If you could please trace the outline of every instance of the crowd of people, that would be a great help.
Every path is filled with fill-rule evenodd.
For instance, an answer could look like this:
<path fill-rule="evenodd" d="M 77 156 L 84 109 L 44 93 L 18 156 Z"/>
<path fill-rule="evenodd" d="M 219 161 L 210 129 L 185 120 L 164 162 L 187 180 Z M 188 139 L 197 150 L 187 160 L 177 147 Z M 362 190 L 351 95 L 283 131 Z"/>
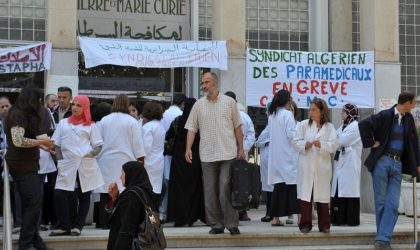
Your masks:
<path fill-rule="evenodd" d="M 310 103 L 309 118 L 299 121 L 297 107 L 287 89 L 278 91 L 267 107 L 268 123 L 257 139 L 251 119 L 232 91 L 220 94 L 218 75 L 210 71 L 202 75 L 201 87 L 204 96 L 198 100 L 179 94 L 174 96 L 172 105 L 165 112 L 162 103 L 154 101 L 143 103 L 131 102 L 126 94 L 117 95 L 111 104 L 100 102 L 93 109 L 88 97 L 83 95 L 73 97 L 71 88 L 60 87 L 57 94 L 48 94 L 44 100 L 39 89 L 28 87 L 22 90 L 13 106 L 6 97 L 0 97 L 0 109 L 2 120 L 2 148 L 7 148 L 6 160 L 9 166 L 14 188 L 13 214 L 16 231 L 20 231 L 19 249 L 47 249 L 37 231 L 51 229 L 50 236 L 70 235 L 79 236 L 82 232 L 91 202 L 95 202 L 94 220 L 97 228 L 111 228 L 108 249 L 130 249 L 129 244 L 137 231 L 139 223 L 144 220 L 144 205 L 129 190 L 136 188 L 142 189 L 153 210 L 160 213 L 161 223 L 173 222 L 175 227 L 192 226 L 198 219 L 211 227 L 209 234 L 223 234 L 226 228 L 232 235 L 240 234 L 239 221 L 250 220 L 245 209 L 238 211 L 232 207 L 231 169 L 236 159 L 247 159 L 249 151 L 254 144 L 260 149 L 260 168 L 262 189 L 267 195 L 266 215 L 260 220 L 277 226 L 296 223 L 303 234 L 311 232 L 313 217 L 318 217 L 318 231 L 329 234 L 331 225 L 360 225 L 360 184 L 362 147 L 371 148 L 371 152 L 365 163 L 372 175 L 375 200 L 377 231 L 374 246 L 388 250 L 398 213 L 398 203 L 402 173 L 416 175 L 420 164 L 419 147 L 413 118 L 410 112 L 415 104 L 415 96 L 405 92 L 401 93 L 394 107 L 360 121 L 357 106 L 349 103 L 342 106 L 342 124 L 337 130 L 330 121 L 329 107 L 323 99 L 315 98 Z"/>

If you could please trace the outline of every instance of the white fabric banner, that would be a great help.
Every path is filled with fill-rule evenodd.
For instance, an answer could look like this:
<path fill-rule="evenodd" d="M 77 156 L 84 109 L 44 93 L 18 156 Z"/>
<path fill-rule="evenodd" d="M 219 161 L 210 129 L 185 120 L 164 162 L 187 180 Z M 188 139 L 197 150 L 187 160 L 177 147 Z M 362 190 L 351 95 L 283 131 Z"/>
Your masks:
<path fill-rule="evenodd" d="M 375 108 L 374 81 L 374 51 L 356 52 L 311 52 L 255 49 L 248 49 L 246 60 L 247 66 L 246 95 L 246 102 L 248 106 L 264 106 L 272 100 L 273 95 L 282 89 L 288 90 L 299 108 L 308 108 L 311 100 L 316 97 L 325 100 L 331 108 L 342 108 L 343 104 L 350 103 L 355 104 L 360 108 Z"/>
<path fill-rule="evenodd" d="M 50 42 L 43 42 L 41 43 L 24 46 L 5 48 L 0 48 L 0 74 L 9 73 L 34 72 L 38 72 L 50 69 L 51 59 L 51 52 L 52 46 Z"/>
<path fill-rule="evenodd" d="M 108 64 L 149 68 L 195 67 L 216 68 L 223 70 L 227 70 L 227 60 L 228 58 L 226 45 L 226 41 L 170 41 L 166 42 L 122 40 L 95 38 L 79 37 L 80 45 L 82 51 L 84 55 L 86 68 L 94 67 L 99 65 Z"/>

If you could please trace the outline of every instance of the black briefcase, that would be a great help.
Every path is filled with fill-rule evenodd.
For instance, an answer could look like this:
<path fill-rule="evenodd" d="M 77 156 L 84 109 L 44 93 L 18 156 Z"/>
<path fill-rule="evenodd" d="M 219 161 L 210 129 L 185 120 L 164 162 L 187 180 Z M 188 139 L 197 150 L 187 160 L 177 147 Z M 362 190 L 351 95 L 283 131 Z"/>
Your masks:
<path fill-rule="evenodd" d="M 232 205 L 235 209 L 258 208 L 259 204 L 261 189 L 260 174 L 258 165 L 249 163 L 245 160 L 235 160 L 234 164 L 231 171 L 232 171 Z"/>

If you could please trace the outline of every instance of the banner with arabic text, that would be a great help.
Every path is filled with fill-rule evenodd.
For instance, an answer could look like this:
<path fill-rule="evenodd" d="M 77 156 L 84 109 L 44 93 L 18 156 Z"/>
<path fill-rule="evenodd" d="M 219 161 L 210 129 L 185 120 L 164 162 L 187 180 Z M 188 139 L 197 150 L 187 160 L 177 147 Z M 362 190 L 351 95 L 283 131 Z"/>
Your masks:
<path fill-rule="evenodd" d="M 173 41 L 167 42 L 122 40 L 79 37 L 80 46 L 85 58 L 85 67 L 88 68 L 106 64 L 147 68 L 163 68 L 186 67 L 194 67 L 217 68 L 223 70 L 227 70 L 227 54 L 226 41 Z"/>
<path fill-rule="evenodd" d="M 348 52 L 311 52 L 276 50 L 248 49 L 246 60 L 247 67 L 246 90 L 246 100 L 247 106 L 258 106 L 263 107 L 267 105 L 278 91 L 282 89 L 288 90 L 299 108 L 308 108 L 312 99 L 317 98 L 324 99 L 330 108 L 342 108 L 343 104 L 350 103 L 355 104 L 360 108 L 375 108 L 374 62 L 374 51 Z"/>
<path fill-rule="evenodd" d="M 51 51 L 52 47 L 51 43 L 47 42 L 35 44 L 25 46 L 6 48 L 0 48 L 0 74 L 11 73 L 33 72 L 37 72 L 46 70 L 50 69 L 51 59 Z"/>

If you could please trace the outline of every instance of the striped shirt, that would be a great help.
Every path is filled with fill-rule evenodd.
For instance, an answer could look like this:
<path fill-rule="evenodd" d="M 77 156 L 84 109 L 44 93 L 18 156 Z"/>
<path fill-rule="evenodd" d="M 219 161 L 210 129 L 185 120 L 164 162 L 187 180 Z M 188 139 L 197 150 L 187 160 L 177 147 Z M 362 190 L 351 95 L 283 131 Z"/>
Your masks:
<path fill-rule="evenodd" d="M 205 97 L 200 98 L 194 105 L 188 118 L 185 128 L 186 129 L 196 133 L 200 131 L 200 142 L 199 146 L 200 158 L 202 162 L 211 162 L 234 159 L 237 155 L 237 144 L 234 129 L 242 125 L 242 121 L 235 101 L 231 98 L 220 93 L 219 94 L 216 99 L 212 101 Z"/>

